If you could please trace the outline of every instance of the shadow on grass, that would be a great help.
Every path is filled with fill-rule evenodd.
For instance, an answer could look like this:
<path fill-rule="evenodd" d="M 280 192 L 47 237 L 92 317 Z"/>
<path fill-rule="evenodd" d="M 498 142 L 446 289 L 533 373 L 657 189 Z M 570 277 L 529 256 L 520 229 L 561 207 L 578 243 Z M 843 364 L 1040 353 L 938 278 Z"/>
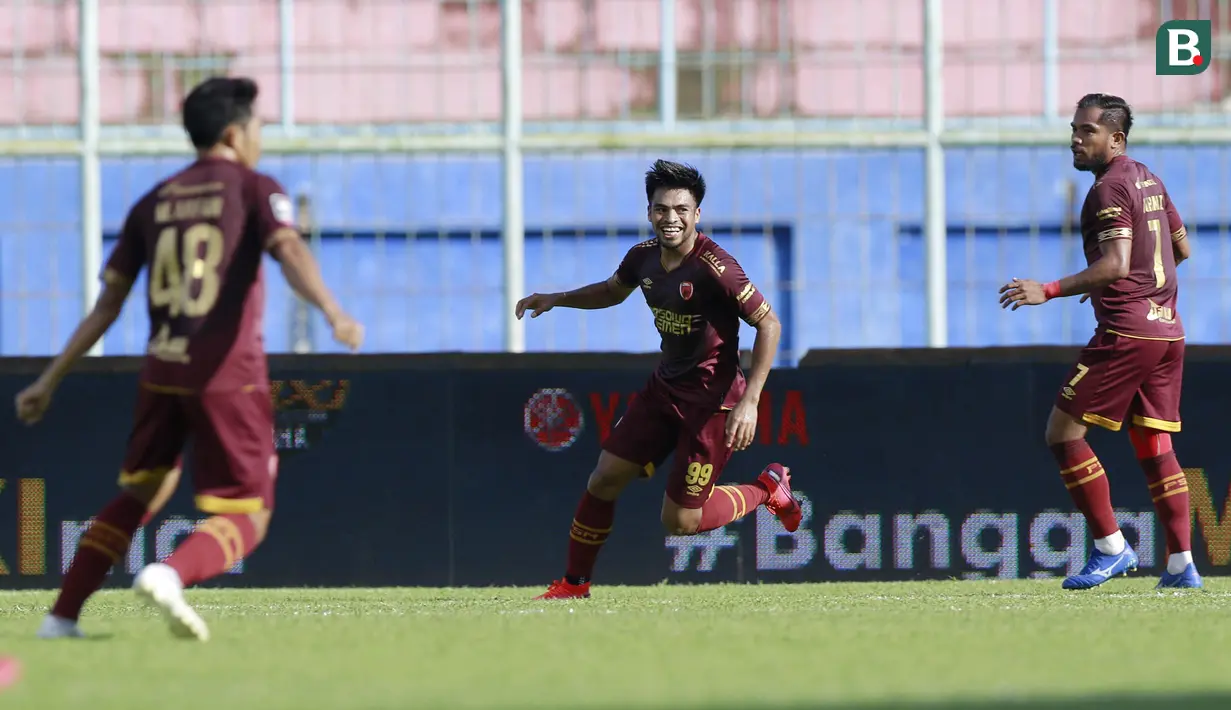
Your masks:
<path fill-rule="evenodd" d="M 887 710 L 899 708 L 906 710 L 1014 710 L 1127 710 L 1156 710 L 1160 708 L 1209 709 L 1231 709 L 1231 693 L 1211 693 L 1205 694 L 1166 695 L 1152 694 L 1134 694 L 1100 697 L 1064 697 L 1018 699 L 1000 698 L 977 700 L 884 702 L 826 706 L 821 707 L 848 707 L 852 710 Z"/>
<path fill-rule="evenodd" d="M 951 700 L 888 700 L 884 701 L 807 703 L 799 702 L 783 703 L 761 702 L 715 705 L 676 704 L 662 707 L 635 704 L 609 706 L 608 710 L 703 710 L 860 710 L 1157 710 L 1161 708 L 1182 708 L 1186 710 L 1231 710 L 1231 691 L 1200 694 L 1135 694 L 1099 697 L 999 698 Z"/>
<path fill-rule="evenodd" d="M 13 632 L 0 634 L 0 640 L 9 639 L 16 639 L 22 641 L 30 641 L 40 643 L 59 643 L 72 644 L 85 642 L 108 641 L 115 638 L 115 634 L 110 632 L 96 633 L 90 633 L 83 637 L 73 638 L 38 639 L 32 631 L 23 630 L 19 632 Z M 0 654 L 4 650 L 0 647 Z"/>

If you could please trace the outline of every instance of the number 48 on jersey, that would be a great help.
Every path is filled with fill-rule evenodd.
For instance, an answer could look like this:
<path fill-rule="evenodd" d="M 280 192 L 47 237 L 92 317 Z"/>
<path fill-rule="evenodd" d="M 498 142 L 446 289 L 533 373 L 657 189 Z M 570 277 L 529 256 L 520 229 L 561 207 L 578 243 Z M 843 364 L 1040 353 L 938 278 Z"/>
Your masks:
<path fill-rule="evenodd" d="M 149 300 L 152 307 L 167 307 L 169 319 L 182 317 L 195 318 L 205 316 L 215 306 L 220 290 L 219 268 L 225 253 L 224 235 L 218 227 L 209 223 L 198 223 L 181 232 L 175 225 L 164 228 L 157 239 L 150 273 Z M 164 323 L 148 345 L 148 353 L 165 361 L 187 363 L 189 359 L 187 354 L 188 338 L 183 336 L 171 337 L 169 323 Z"/>

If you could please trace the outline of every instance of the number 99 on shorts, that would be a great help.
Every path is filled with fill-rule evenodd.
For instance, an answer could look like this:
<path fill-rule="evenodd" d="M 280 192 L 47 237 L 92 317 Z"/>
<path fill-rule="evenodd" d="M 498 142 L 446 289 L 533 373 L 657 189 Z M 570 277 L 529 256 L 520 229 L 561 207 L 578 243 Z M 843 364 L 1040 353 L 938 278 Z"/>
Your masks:
<path fill-rule="evenodd" d="M 697 462 L 691 462 L 688 466 L 685 475 L 685 484 L 689 486 L 697 486 L 703 488 L 709 483 L 713 473 L 713 465 L 708 463 L 704 464 Z"/>

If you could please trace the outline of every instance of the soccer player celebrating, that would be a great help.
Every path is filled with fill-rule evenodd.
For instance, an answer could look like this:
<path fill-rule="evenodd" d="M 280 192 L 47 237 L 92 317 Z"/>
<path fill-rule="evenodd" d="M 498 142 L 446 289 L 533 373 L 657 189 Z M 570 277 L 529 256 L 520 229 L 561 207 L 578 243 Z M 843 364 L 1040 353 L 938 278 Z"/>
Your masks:
<path fill-rule="evenodd" d="M 757 422 L 758 402 L 777 351 L 781 327 L 766 298 L 753 286 L 736 260 L 711 239 L 696 230 L 706 186 L 703 176 L 692 167 L 659 159 L 646 174 L 647 215 L 657 237 L 632 247 L 610 279 L 564 293 L 532 294 L 515 306 L 518 319 L 529 310 L 533 319 L 555 307 L 594 309 L 616 306 L 640 286 L 661 337 L 662 361 L 605 442 L 572 522 L 565 578 L 554 582 L 539 599 L 588 598 L 592 571 L 597 557 L 613 526 L 615 500 L 633 479 L 650 475 L 674 451 L 674 464 L 668 476 L 661 521 L 671 534 L 690 535 L 726 526 L 764 504 L 790 532 L 799 528 L 802 508 L 791 492 L 789 469 L 771 463 L 753 484 L 714 487 L 733 451 L 745 449 L 753 440 Z M 740 319 L 756 328 L 751 374 L 746 381 L 739 364 L 738 332 Z"/>
<path fill-rule="evenodd" d="M 1084 438 L 1091 424 L 1117 432 L 1131 415 L 1130 436 L 1166 535 L 1169 557 L 1158 588 L 1199 588 L 1203 584 L 1192 560 L 1188 485 L 1172 447 L 1170 434 L 1181 430 L 1179 411 L 1185 336 L 1176 307 L 1178 288 L 1176 265 L 1191 255 L 1185 228 L 1160 178 L 1125 152 L 1133 114 L 1122 98 L 1104 94 L 1087 94 L 1078 103 L 1072 125 L 1071 146 L 1074 168 L 1095 173 L 1095 180 L 1082 207 L 1081 224 L 1087 269 L 1048 284 L 1015 278 L 1000 289 L 1002 307 L 1042 304 L 1053 298 L 1083 294 L 1092 301 L 1098 326 L 1062 387 L 1047 423 L 1046 440 L 1060 468 L 1062 479 L 1093 533 L 1095 549 L 1086 566 L 1061 584 L 1066 589 L 1089 589 L 1137 568 L 1138 556 L 1124 539 L 1113 510 L 1105 470 Z"/>
<path fill-rule="evenodd" d="M 78 617 L 86 600 L 101 586 L 110 568 L 125 557 L 133 533 L 163 506 L 178 482 L 182 449 L 190 435 L 194 441 L 195 506 L 211 515 L 164 562 L 147 565 L 133 580 L 136 593 L 162 610 L 174 635 L 206 641 L 210 633 L 204 621 L 185 601 L 182 588 L 224 573 L 251 553 L 262 540 L 270 523 L 278 461 L 273 440 L 273 413 L 261 325 L 264 313 L 263 253 L 271 253 L 294 291 L 325 313 L 337 341 L 357 350 L 364 329 L 339 307 L 322 280 L 315 259 L 293 225 L 291 202 L 276 180 L 253 170 L 261 154 L 260 121 L 252 109 L 259 88 L 245 78 L 212 78 L 197 86 L 183 102 L 183 124 L 199 156 L 190 166 L 155 186 L 132 207 L 103 273 L 105 287 L 93 309 L 41 376 L 15 398 L 17 416 L 29 425 L 40 420 L 60 381 L 116 320 L 139 272 L 148 265 L 149 342 L 140 379 L 132 429 L 119 479 L 122 492 L 97 514 L 83 535 L 60 592 L 37 635 L 44 638 L 79 637 Z"/>

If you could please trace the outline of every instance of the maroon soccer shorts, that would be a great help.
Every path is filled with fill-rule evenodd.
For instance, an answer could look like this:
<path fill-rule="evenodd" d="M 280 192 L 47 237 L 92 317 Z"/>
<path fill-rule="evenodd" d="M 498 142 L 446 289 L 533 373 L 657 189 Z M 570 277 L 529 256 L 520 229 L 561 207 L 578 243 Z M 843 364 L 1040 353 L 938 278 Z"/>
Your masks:
<path fill-rule="evenodd" d="M 666 486 L 666 495 L 682 508 L 700 509 L 709 497 L 732 453 L 725 440 L 726 411 L 715 411 L 711 408 L 689 407 L 671 400 L 661 383 L 651 379 L 650 384 L 635 398 L 601 447 L 613 455 L 645 467 L 648 476 L 674 451 L 674 460 Z"/>
<path fill-rule="evenodd" d="M 1110 333 L 1100 333 L 1095 335 L 1084 349 L 1061 389 L 1056 400 L 1057 408 L 1079 420 L 1117 432 L 1131 415 L 1131 424 L 1169 432 L 1181 431 L 1181 421 L 1179 412 L 1185 344 L 1183 340 L 1169 341 L 1133 338 Z"/>
<path fill-rule="evenodd" d="M 179 466 L 183 449 L 190 436 L 194 441 L 193 479 L 196 508 L 209 514 L 240 514 L 271 510 L 273 506 L 277 461 L 273 438 L 273 408 L 268 389 L 259 387 L 252 391 L 188 395 L 159 392 L 141 385 L 120 480 L 121 486 L 160 479 Z"/>

